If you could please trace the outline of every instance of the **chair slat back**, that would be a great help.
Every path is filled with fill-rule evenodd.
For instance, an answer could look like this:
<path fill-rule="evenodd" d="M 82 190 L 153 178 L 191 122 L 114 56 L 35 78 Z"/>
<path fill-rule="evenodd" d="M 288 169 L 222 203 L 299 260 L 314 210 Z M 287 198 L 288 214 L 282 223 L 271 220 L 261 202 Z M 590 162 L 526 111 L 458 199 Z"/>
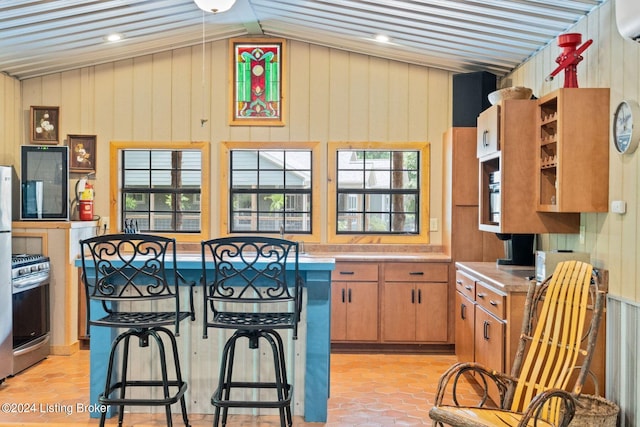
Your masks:
<path fill-rule="evenodd" d="M 525 310 L 531 312 L 529 317 L 537 321 L 529 321 L 529 329 L 536 323 L 532 333 L 523 326 L 523 339 L 528 336 L 528 348 L 523 362 L 516 361 L 518 372 L 511 372 L 520 378 L 514 390 L 511 410 L 522 412 L 536 395 L 551 388 L 567 389 L 579 356 L 585 354 L 584 345 L 585 320 L 587 315 L 593 267 L 589 264 L 577 261 L 567 261 L 558 264 L 551 278 L 530 291 L 535 294 L 529 298 L 530 306 Z M 552 404 L 545 407 L 541 416 L 553 422 L 559 418 L 559 406 Z"/>

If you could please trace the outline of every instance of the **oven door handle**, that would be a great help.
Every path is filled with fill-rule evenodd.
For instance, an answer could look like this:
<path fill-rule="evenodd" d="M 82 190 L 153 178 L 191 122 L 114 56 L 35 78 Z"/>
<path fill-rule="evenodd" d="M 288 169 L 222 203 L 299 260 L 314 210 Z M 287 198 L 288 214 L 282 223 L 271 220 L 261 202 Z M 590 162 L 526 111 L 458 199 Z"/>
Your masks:
<path fill-rule="evenodd" d="M 28 343 L 29 344 L 25 348 L 21 348 L 13 352 L 14 357 L 30 353 L 48 344 L 50 339 L 49 333 L 33 341 Z"/>
<path fill-rule="evenodd" d="M 23 283 L 21 283 L 20 279 L 14 279 L 13 284 L 12 282 L 13 294 L 14 294 L 26 291 L 44 285 L 48 284 L 49 280 L 49 276 L 47 275 L 40 278 L 36 281 L 30 281 Z"/>

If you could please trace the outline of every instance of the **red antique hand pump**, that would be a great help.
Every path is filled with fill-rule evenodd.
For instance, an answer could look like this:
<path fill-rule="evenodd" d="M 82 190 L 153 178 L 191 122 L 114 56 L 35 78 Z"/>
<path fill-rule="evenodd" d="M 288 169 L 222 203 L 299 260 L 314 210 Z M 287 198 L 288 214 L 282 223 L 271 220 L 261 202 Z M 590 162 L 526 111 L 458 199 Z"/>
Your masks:
<path fill-rule="evenodd" d="M 577 33 L 567 33 L 558 36 L 558 46 L 563 47 L 563 52 L 557 57 L 556 62 L 560 65 L 544 80 L 551 81 L 561 70 L 565 69 L 565 75 L 564 88 L 578 88 L 577 75 L 577 65 L 584 58 L 580 55 L 593 43 L 592 39 L 587 40 L 582 46 L 577 47 L 581 42 L 581 34 Z"/>

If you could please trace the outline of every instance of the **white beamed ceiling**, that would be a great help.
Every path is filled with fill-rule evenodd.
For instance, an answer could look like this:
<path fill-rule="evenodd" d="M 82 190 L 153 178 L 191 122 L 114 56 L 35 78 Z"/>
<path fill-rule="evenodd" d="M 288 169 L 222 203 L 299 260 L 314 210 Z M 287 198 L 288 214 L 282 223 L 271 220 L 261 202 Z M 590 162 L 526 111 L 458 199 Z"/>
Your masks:
<path fill-rule="evenodd" d="M 190 0 L 2 0 L 0 4 L 0 72 L 22 79 L 199 44 L 204 40 L 211 41 L 244 36 L 279 37 L 457 72 L 488 71 L 500 76 L 507 73 L 548 43 L 555 43 L 555 38 L 600 4 L 603 0 L 437 0 L 404 1 L 400 0 L 238 0 L 230 11 L 216 15 L 204 13 Z M 116 43 L 105 42 L 105 35 L 114 32 L 124 34 L 124 40 Z M 385 34 L 391 39 L 387 45 L 374 41 L 375 34 Z"/>

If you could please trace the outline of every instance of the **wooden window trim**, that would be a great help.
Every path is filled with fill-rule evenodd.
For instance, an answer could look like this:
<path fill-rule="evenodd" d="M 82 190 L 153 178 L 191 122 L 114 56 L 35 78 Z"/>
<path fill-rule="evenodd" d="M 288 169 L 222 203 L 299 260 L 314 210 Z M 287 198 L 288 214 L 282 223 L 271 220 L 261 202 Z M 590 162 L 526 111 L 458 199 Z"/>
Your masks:
<path fill-rule="evenodd" d="M 109 197 L 111 222 L 109 232 L 115 233 L 119 231 L 117 224 L 121 224 L 120 211 L 120 199 L 121 160 L 120 151 L 125 149 L 160 150 L 200 150 L 202 155 L 201 209 L 201 229 L 199 233 L 152 233 L 175 238 L 178 242 L 199 242 L 210 237 L 210 224 L 211 220 L 210 211 L 211 204 L 210 197 L 210 146 L 209 142 L 191 141 L 162 141 L 158 142 L 148 141 L 110 141 L 110 186 Z"/>
<path fill-rule="evenodd" d="M 430 144 L 426 142 L 328 142 L 327 174 L 328 188 L 327 205 L 328 243 L 345 244 L 429 244 L 429 207 L 430 203 L 429 192 L 430 160 Z M 419 209 L 420 221 L 418 234 L 399 235 L 395 234 L 337 234 L 335 227 L 337 220 L 337 158 L 336 154 L 339 149 L 364 150 L 370 149 L 377 150 L 416 150 L 421 152 L 420 171 L 420 199 L 421 203 Z"/>
<path fill-rule="evenodd" d="M 219 236 L 242 235 L 247 233 L 229 233 L 229 190 L 230 180 L 229 161 L 230 151 L 234 149 L 242 149 L 246 150 L 257 149 L 263 150 L 274 149 L 304 149 L 312 151 L 312 209 L 311 213 L 312 229 L 312 234 L 285 234 L 284 238 L 292 240 L 301 240 L 308 242 L 316 243 L 320 242 L 321 229 L 320 216 L 321 206 L 320 208 L 319 194 L 321 190 L 320 184 L 320 170 L 321 166 L 320 157 L 319 142 L 234 142 L 226 141 L 221 143 L 220 166 L 220 194 L 221 212 L 219 230 Z"/>

